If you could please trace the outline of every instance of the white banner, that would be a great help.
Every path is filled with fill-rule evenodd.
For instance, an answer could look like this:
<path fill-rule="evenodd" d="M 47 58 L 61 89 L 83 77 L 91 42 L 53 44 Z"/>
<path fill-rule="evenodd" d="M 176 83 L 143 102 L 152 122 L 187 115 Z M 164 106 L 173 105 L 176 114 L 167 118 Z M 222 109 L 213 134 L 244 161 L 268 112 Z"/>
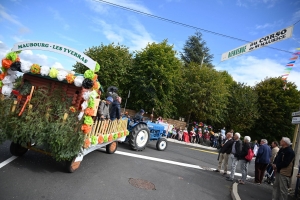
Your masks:
<path fill-rule="evenodd" d="M 89 68 L 89 69 L 94 70 L 96 65 L 96 62 L 89 57 L 83 53 L 69 47 L 59 44 L 49 42 L 39 41 L 30 41 L 28 42 L 23 42 L 15 43 L 12 49 L 12 51 L 32 50 L 41 50 L 50 51 L 65 55 L 76 60 L 77 62 L 81 63 Z"/>
<path fill-rule="evenodd" d="M 273 33 L 261 38 L 256 40 L 252 42 L 239 47 L 227 52 L 222 54 L 221 61 L 224 61 L 237 56 L 241 55 L 268 45 L 271 44 L 284 40 L 291 37 L 292 35 L 293 30 L 293 26 L 289 26 L 291 27 L 288 27 Z"/>

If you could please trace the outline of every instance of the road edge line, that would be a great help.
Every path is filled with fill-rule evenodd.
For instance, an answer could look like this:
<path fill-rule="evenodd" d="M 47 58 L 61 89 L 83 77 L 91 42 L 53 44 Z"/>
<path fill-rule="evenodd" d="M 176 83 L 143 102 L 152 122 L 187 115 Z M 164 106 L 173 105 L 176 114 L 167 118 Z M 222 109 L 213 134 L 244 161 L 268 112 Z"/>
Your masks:
<path fill-rule="evenodd" d="M 238 193 L 238 183 L 234 183 L 232 186 L 231 192 L 231 196 L 233 200 L 241 200 L 241 199 Z"/>
<path fill-rule="evenodd" d="M 0 169 L 8 164 L 17 158 L 19 158 L 17 156 L 13 156 L 0 163 Z"/>

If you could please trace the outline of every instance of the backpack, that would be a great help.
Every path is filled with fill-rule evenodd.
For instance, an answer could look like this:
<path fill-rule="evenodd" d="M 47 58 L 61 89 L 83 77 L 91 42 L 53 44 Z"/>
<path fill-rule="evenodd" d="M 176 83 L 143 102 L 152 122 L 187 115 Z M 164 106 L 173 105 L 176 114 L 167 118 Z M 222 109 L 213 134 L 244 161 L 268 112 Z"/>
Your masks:
<path fill-rule="evenodd" d="M 251 161 L 254 156 L 254 153 L 251 147 L 248 151 L 247 155 L 245 157 L 246 161 Z"/>

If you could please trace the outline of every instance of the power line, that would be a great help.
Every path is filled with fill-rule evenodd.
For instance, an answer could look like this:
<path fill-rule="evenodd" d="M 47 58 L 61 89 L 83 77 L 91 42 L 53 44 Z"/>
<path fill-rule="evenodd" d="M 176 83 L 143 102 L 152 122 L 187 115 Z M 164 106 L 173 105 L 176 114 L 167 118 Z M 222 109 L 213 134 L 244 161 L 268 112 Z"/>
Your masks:
<path fill-rule="evenodd" d="M 216 32 L 201 28 L 191 25 L 183 23 L 169 19 L 165 18 L 155 15 L 144 12 L 130 8 L 117 4 L 109 2 L 102 0 L 94 0 L 92 1 L 108 4 L 112 6 L 120 8 L 126 10 L 130 11 L 150 17 L 154 18 L 171 23 L 189 28 L 190 28 L 194 29 L 198 31 L 198 30 L 220 36 L 225 37 L 231 39 L 249 43 L 252 41 L 249 41 L 231 36 Z M 262 46 L 264 47 L 280 51 L 288 53 L 294 53 L 289 51 L 281 49 L 268 46 Z M 294 25 L 300 21 L 299 19 L 299 21 L 294 24 Z"/>
<path fill-rule="evenodd" d="M 294 23 L 294 26 L 298 23 L 300 22 L 300 19 Z"/>

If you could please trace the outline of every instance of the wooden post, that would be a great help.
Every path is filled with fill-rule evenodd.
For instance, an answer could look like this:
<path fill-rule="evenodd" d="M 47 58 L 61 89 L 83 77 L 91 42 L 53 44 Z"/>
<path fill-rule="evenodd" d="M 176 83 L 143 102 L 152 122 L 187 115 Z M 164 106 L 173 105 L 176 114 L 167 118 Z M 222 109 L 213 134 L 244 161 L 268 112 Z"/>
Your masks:
<path fill-rule="evenodd" d="M 68 117 L 68 113 L 64 113 L 63 122 L 64 124 L 65 122 Z"/>
<path fill-rule="evenodd" d="M 14 101 L 13 104 L 11 111 L 13 114 L 15 112 L 16 106 L 18 102 L 19 101 Z"/>

